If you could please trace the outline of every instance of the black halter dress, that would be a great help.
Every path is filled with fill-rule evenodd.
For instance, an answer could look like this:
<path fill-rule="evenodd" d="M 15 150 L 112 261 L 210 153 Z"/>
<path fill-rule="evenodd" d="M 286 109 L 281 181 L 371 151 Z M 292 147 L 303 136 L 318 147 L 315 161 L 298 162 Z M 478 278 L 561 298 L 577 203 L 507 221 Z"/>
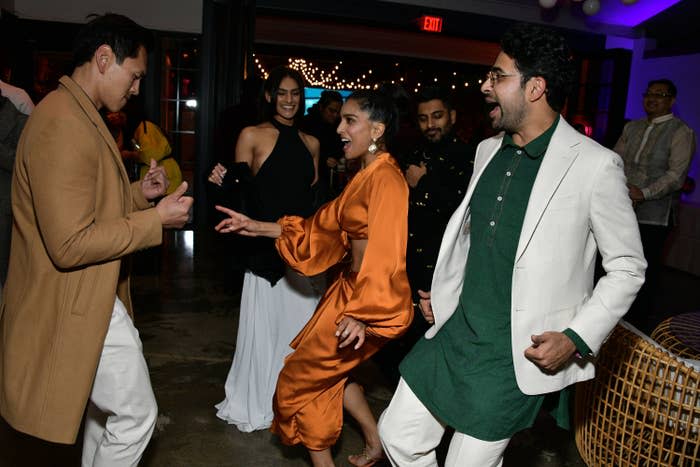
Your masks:
<path fill-rule="evenodd" d="M 298 127 L 283 125 L 272 118 L 271 123 L 278 129 L 279 135 L 273 150 L 252 180 L 250 186 L 248 215 L 256 219 L 273 222 L 285 215 L 293 215 L 307 217 L 313 214 L 313 194 L 311 185 L 314 179 L 314 168 L 312 155 L 301 139 Z M 273 286 L 284 274 L 285 267 L 274 246 L 274 240 L 265 238 L 253 238 L 247 266 L 255 274 L 268 280 Z"/>

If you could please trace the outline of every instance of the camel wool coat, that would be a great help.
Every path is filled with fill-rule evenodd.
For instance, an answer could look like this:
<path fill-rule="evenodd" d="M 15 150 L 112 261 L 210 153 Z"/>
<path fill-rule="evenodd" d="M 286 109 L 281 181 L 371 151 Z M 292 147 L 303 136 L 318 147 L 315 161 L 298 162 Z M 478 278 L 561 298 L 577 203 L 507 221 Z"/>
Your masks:
<path fill-rule="evenodd" d="M 128 277 L 122 258 L 135 251 L 160 244 L 162 237 L 160 217 L 144 197 L 138 184 L 130 185 L 116 144 L 93 103 L 76 82 L 64 75 L 57 89 L 45 97 L 28 119 L 18 146 L 12 185 L 13 233 L 8 277 L 0 318 L 0 414 L 15 429 L 52 442 L 74 444 L 91 390 L 116 297 L 121 299 L 132 317 Z"/>

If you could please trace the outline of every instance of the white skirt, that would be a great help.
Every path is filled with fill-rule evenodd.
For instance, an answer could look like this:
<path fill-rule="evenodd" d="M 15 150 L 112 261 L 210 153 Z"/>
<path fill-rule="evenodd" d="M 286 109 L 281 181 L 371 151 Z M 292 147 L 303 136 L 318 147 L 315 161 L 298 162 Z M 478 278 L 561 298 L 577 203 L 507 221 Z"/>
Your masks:
<path fill-rule="evenodd" d="M 293 350 L 289 345 L 313 314 L 321 295 L 312 285 L 312 280 L 287 268 L 286 275 L 272 287 L 268 281 L 249 271 L 245 272 L 241 298 L 239 322 L 234 357 L 225 385 L 226 399 L 217 405 L 217 416 L 231 424 L 235 424 L 240 431 L 247 432 L 269 428 L 273 420 L 272 402 L 277 380 L 285 358 Z"/>

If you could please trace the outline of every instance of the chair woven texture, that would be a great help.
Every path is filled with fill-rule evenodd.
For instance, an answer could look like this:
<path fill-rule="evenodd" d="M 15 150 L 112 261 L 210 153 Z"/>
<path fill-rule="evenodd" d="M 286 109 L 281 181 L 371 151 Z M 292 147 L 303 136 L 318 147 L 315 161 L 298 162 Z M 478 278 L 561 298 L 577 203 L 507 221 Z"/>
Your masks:
<path fill-rule="evenodd" d="M 653 339 L 670 352 L 683 358 L 700 359 L 700 312 L 691 312 L 670 317 L 661 322 L 652 332 L 651 337 Z"/>
<path fill-rule="evenodd" d="M 596 365 L 596 377 L 592 380 L 580 383 L 576 387 L 574 420 L 576 445 L 582 458 L 590 466 L 700 466 L 700 400 L 699 395 L 700 373 L 628 329 L 618 325 L 601 348 Z"/>

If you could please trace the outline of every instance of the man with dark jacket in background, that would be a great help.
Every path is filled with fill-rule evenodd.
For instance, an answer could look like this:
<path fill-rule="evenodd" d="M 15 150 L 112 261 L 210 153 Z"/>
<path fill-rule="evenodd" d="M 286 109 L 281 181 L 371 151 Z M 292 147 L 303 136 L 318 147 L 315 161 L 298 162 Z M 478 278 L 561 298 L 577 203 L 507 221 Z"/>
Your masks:
<path fill-rule="evenodd" d="M 405 177 L 410 187 L 408 221 L 409 234 L 407 248 L 407 271 L 412 291 L 414 307 L 418 305 L 421 292 L 430 290 L 436 260 L 444 231 L 450 217 L 463 198 L 473 170 L 475 147 L 460 140 L 455 133 L 456 113 L 449 92 L 439 87 L 426 87 L 416 96 L 416 116 L 419 129 L 422 135 L 421 145 L 406 157 Z M 378 356 L 381 366 L 386 369 L 390 379 L 399 381 L 398 364 L 410 349 L 429 327 L 420 310 L 416 310 L 411 326 L 405 335 L 386 346 Z"/>
<path fill-rule="evenodd" d="M 475 147 L 458 139 L 455 133 L 456 111 L 453 106 L 450 94 L 444 89 L 437 87 L 425 87 L 416 97 L 416 115 L 419 128 L 423 136 L 422 144 L 408 159 L 405 174 L 410 187 L 409 204 L 409 235 L 407 251 L 407 269 L 411 286 L 414 296 L 414 303 L 418 303 L 419 293 L 430 289 L 434 268 L 443 234 L 450 217 L 463 198 L 472 173 L 475 151 Z M 428 328 L 420 313 L 416 313 L 413 326 L 417 338 Z"/>
<path fill-rule="evenodd" d="M 17 144 L 22 130 L 26 121 L 27 116 L 18 110 L 8 98 L 0 95 L 0 295 L 6 278 L 9 255 L 12 220 L 11 211 L 11 199 L 10 195 L 12 174 Z"/>

